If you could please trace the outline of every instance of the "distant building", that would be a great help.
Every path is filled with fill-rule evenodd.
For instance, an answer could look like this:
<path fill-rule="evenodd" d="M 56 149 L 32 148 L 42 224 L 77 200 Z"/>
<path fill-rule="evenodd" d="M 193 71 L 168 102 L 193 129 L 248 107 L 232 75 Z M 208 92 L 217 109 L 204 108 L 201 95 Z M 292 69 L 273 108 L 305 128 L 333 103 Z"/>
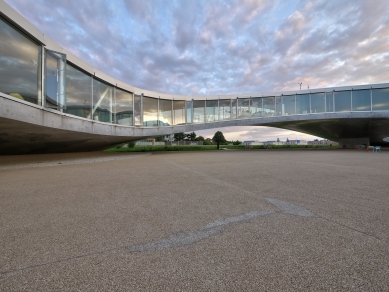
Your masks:
<path fill-rule="evenodd" d="M 315 140 L 311 141 L 308 141 L 307 144 L 310 145 L 338 145 L 338 142 L 336 142 L 329 140 Z"/>

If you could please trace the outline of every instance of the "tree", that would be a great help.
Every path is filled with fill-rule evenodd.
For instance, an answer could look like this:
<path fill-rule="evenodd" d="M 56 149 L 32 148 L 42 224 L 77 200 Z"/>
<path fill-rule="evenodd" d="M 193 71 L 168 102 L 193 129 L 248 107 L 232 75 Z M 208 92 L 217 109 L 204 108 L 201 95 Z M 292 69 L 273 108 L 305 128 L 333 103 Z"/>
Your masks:
<path fill-rule="evenodd" d="M 287 137 L 286 142 L 289 142 L 289 139 Z"/>
<path fill-rule="evenodd" d="M 226 140 L 222 132 L 221 131 L 217 131 L 214 136 L 212 140 L 217 143 L 217 149 L 219 149 L 220 142 L 221 143 L 225 143 L 226 141 Z"/>
<path fill-rule="evenodd" d="M 157 142 L 161 142 L 165 141 L 165 136 L 158 136 L 156 137 L 155 138 L 156 143 Z"/>
<path fill-rule="evenodd" d="M 196 132 L 191 132 L 193 133 L 186 134 L 186 139 L 190 141 L 194 141 L 196 140 L 196 136 L 198 136 L 194 133 Z"/>
<path fill-rule="evenodd" d="M 197 136 L 195 140 L 198 141 L 205 141 L 205 138 L 202 136 L 198 136 L 198 138 Z"/>
<path fill-rule="evenodd" d="M 277 142 L 280 142 L 280 140 L 281 139 L 277 138 Z"/>
<path fill-rule="evenodd" d="M 181 132 L 182 133 L 178 133 L 174 134 L 174 140 L 177 141 L 181 141 L 185 139 L 185 134 Z"/>
<path fill-rule="evenodd" d="M 242 144 L 242 142 L 238 140 L 234 141 L 232 141 L 233 146 L 234 145 L 238 145 Z"/>

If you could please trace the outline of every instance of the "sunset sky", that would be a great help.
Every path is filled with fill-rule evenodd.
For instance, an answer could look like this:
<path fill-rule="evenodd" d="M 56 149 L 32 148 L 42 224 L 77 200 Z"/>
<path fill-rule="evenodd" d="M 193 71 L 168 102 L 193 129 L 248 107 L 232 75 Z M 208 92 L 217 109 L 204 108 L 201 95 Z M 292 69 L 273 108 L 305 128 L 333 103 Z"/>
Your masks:
<path fill-rule="evenodd" d="M 238 1 L 206 0 L 202 1 L 186 0 L 138 0 L 134 1 L 114 0 L 73 1 L 69 0 L 6 0 L 6 2 L 52 39 L 88 63 L 107 74 L 137 87 L 163 93 L 190 95 L 241 94 L 300 89 L 298 83 L 302 82 L 302 89 L 313 88 L 389 82 L 389 0 L 320 0 L 304 1 L 246 0 Z M 258 127 L 230 127 L 221 129 L 228 140 L 242 140 L 307 139 L 316 138 L 303 134 L 274 128 Z M 217 129 L 196 132 L 210 138 Z"/>

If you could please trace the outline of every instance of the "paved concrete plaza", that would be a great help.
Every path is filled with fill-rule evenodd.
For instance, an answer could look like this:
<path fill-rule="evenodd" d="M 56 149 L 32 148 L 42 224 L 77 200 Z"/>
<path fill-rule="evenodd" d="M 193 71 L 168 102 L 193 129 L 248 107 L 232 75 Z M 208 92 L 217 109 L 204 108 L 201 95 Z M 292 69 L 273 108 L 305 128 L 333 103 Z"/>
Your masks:
<path fill-rule="evenodd" d="M 389 291 L 389 152 L 370 153 L 354 150 L 308 150 L 265 150 L 149 153 L 129 154 L 95 152 L 91 153 L 63 154 L 0 157 L 0 248 L 0 291 L 276 291 Z"/>

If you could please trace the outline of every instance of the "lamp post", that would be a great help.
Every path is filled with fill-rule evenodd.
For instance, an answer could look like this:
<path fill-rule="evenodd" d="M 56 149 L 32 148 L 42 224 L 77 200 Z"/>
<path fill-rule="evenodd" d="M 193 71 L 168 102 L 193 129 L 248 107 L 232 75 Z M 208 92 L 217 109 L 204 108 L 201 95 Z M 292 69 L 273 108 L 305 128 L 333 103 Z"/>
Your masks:
<path fill-rule="evenodd" d="M 300 86 L 300 91 L 301 89 L 302 82 L 297 84 L 301 85 Z"/>

